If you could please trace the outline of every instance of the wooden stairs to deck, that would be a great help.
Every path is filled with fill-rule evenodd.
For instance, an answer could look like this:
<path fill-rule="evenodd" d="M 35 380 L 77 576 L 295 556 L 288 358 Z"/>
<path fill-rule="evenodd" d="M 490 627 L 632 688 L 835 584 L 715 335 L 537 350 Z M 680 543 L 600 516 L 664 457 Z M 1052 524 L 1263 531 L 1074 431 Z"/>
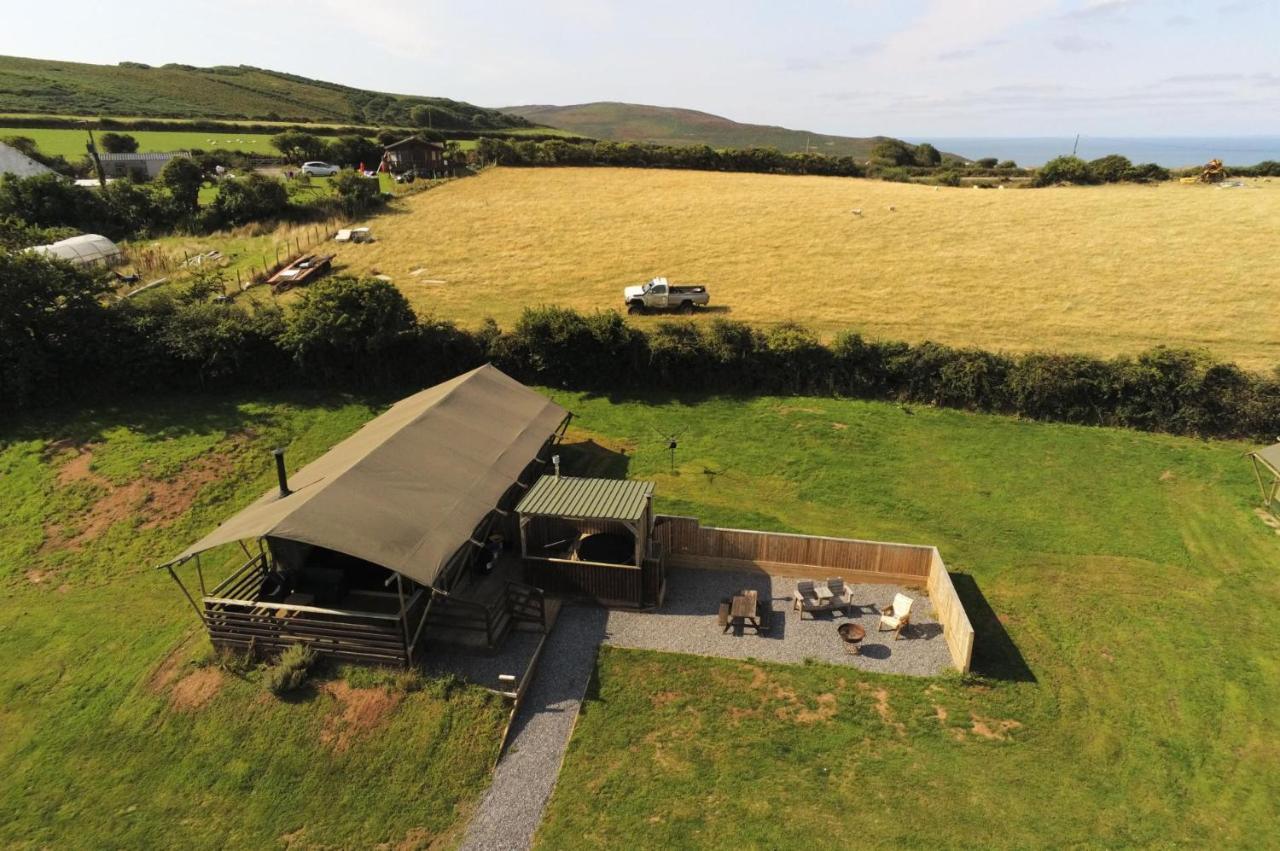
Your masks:
<path fill-rule="evenodd" d="M 491 650 L 498 649 L 512 629 L 530 630 L 544 632 L 549 629 L 548 604 L 541 589 L 515 582 L 507 582 L 498 595 L 485 602 L 453 595 L 437 597 L 430 606 L 424 638 L 429 643 L 440 643 Z"/>

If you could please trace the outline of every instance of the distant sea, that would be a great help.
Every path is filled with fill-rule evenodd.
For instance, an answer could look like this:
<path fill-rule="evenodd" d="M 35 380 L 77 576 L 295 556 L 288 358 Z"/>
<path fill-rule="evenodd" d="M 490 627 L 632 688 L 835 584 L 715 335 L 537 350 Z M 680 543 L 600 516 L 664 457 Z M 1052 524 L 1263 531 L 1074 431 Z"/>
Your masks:
<path fill-rule="evenodd" d="M 1216 157 L 1228 165 L 1251 165 L 1264 160 L 1280 160 L 1280 136 L 1224 137 L 1095 137 L 1081 136 L 1076 155 L 1087 160 L 1115 153 L 1125 156 L 1135 163 L 1152 162 L 1170 168 L 1200 165 Z M 910 138 L 913 143 L 928 141 L 941 150 L 973 159 L 988 157 L 1014 160 L 1019 166 L 1038 166 L 1055 157 L 1070 154 L 1075 143 L 1074 137 L 985 138 L 981 137 Z"/>

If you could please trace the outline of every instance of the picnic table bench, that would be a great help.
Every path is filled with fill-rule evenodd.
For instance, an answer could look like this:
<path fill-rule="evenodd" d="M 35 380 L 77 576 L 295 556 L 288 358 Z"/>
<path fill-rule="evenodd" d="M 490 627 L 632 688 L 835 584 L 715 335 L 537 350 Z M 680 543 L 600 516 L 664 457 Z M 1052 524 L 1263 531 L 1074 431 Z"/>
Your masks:
<path fill-rule="evenodd" d="M 747 588 L 731 598 L 721 600 L 718 619 L 724 633 L 734 626 L 749 626 L 759 633 L 767 631 L 770 609 L 768 601 L 759 600 L 759 591 Z"/>

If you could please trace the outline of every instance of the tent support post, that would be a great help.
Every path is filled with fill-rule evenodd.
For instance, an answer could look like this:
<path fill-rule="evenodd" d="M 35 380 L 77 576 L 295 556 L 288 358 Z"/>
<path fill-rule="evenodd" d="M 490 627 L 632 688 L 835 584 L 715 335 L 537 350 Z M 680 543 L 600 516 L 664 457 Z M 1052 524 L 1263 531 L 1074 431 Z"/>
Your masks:
<path fill-rule="evenodd" d="M 197 553 L 194 558 L 196 570 L 199 582 L 201 594 L 202 598 L 208 596 L 203 576 L 202 567 L 200 557 L 200 553 Z"/>
<path fill-rule="evenodd" d="M 184 585 L 177 576 L 172 565 L 167 565 L 166 568 L 170 576 L 181 590 L 202 623 L 206 623 L 203 611 L 197 605 Z"/>
<path fill-rule="evenodd" d="M 397 572 L 396 575 L 396 587 L 400 606 L 399 617 L 405 642 L 406 663 L 406 667 L 411 666 L 413 662 L 412 646 L 410 642 L 409 627 L 407 620 L 406 606 L 403 588 L 403 583 L 401 575 Z"/>

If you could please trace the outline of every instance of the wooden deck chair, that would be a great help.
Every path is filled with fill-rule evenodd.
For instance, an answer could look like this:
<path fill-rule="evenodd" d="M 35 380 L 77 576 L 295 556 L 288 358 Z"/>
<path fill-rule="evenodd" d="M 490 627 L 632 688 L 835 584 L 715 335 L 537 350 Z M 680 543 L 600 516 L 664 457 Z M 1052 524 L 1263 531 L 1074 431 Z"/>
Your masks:
<path fill-rule="evenodd" d="M 822 611 L 827 609 L 827 605 L 817 596 L 814 585 L 814 581 L 810 579 L 798 580 L 793 595 L 793 610 L 800 611 L 800 618 L 803 619 L 804 612 Z"/>
<path fill-rule="evenodd" d="M 879 624 L 878 631 L 892 630 L 895 634 L 894 641 L 900 638 L 902 629 L 909 623 L 910 610 L 914 599 L 898 592 L 890 606 L 883 609 Z"/>
<path fill-rule="evenodd" d="M 843 609 L 847 615 L 851 615 L 853 606 L 852 591 L 845 583 L 842 578 L 836 577 L 827 579 L 827 585 L 833 596 L 829 604 L 832 608 Z"/>

